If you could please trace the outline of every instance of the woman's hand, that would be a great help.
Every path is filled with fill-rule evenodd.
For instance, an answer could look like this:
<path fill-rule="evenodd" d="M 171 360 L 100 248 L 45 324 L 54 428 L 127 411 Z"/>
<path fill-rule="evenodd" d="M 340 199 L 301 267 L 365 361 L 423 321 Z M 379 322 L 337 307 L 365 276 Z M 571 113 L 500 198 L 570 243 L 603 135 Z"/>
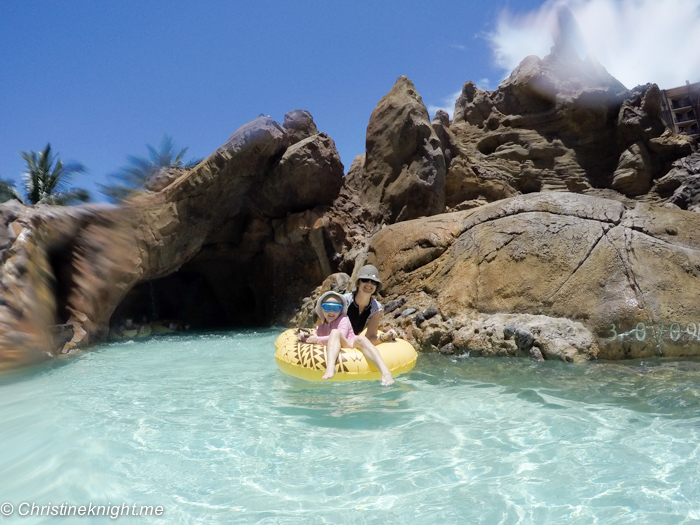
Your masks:
<path fill-rule="evenodd" d="M 390 329 L 382 335 L 381 340 L 385 342 L 394 342 L 396 339 L 397 335 L 398 335 L 394 329 Z"/>

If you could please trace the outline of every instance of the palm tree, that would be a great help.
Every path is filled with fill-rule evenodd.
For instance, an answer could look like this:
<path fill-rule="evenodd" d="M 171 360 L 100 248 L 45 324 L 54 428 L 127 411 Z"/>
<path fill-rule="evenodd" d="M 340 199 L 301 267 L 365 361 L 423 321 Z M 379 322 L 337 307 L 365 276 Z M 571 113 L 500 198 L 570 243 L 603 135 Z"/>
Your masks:
<path fill-rule="evenodd" d="M 183 164 L 183 158 L 188 148 L 184 148 L 175 153 L 172 137 L 166 134 L 162 139 L 160 145 L 157 149 L 149 145 L 147 147 L 149 153 L 147 157 L 128 156 L 129 165 L 120 169 L 108 177 L 119 182 L 110 186 L 100 185 L 101 191 L 115 202 L 120 202 L 135 192 L 144 189 L 150 178 L 164 168 L 177 167 L 191 168 L 197 165 L 202 159 L 195 159 Z"/>
<path fill-rule="evenodd" d="M 25 204 L 24 200 L 14 187 L 14 180 L 8 180 L 0 179 L 0 203 L 3 203 L 13 199 Z"/>
<path fill-rule="evenodd" d="M 44 151 L 37 153 L 33 151 L 20 153 L 27 165 L 24 175 L 26 196 L 24 202 L 28 204 L 41 204 L 68 205 L 89 200 L 89 193 L 83 189 L 64 189 L 66 183 L 72 174 L 85 172 L 85 168 L 79 164 L 70 164 L 66 165 L 61 161 L 57 159 L 57 155 L 51 155 L 51 145 L 48 143 Z"/>

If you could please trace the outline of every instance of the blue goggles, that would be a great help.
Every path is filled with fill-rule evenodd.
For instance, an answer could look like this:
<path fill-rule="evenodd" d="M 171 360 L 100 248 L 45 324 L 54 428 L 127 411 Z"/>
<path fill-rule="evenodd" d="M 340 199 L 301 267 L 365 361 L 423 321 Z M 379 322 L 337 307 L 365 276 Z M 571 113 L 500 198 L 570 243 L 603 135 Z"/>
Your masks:
<path fill-rule="evenodd" d="M 329 302 L 327 303 L 322 303 L 321 306 L 322 310 L 326 312 L 335 312 L 337 313 L 342 311 L 343 307 L 344 306 L 338 303 Z"/>

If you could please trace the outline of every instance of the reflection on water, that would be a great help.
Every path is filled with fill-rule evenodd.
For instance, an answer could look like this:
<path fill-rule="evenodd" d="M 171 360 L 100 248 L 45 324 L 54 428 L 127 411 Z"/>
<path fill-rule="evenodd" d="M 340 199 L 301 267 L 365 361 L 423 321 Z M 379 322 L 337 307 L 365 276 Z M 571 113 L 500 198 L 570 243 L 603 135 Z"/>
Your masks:
<path fill-rule="evenodd" d="M 395 386 L 384 388 L 377 382 L 312 383 L 286 376 L 275 368 L 273 343 L 278 331 L 242 331 L 108 345 L 69 360 L 0 377 L 0 493 L 4 502 L 48 504 L 151 504 L 165 507 L 163 519 L 120 517 L 126 523 L 535 523 L 700 523 L 700 481 L 697 474 L 700 437 L 700 361 L 649 360 L 620 363 L 595 362 L 579 366 L 551 362 L 537 363 L 522 359 L 451 358 L 422 354 L 414 371 L 399 377 Z M 75 523 L 76 518 L 13 516 L 7 523 Z"/>
<path fill-rule="evenodd" d="M 273 408 L 285 415 L 300 418 L 306 423 L 321 427 L 330 427 L 352 429 L 380 429 L 406 423 L 413 417 L 409 402 L 408 393 L 415 391 L 410 384 L 397 384 L 395 388 L 378 390 L 374 382 L 364 381 L 358 383 L 351 393 L 334 387 L 335 383 L 319 383 L 317 388 L 308 388 L 313 384 L 300 379 L 288 378 L 296 387 L 284 391 Z"/>

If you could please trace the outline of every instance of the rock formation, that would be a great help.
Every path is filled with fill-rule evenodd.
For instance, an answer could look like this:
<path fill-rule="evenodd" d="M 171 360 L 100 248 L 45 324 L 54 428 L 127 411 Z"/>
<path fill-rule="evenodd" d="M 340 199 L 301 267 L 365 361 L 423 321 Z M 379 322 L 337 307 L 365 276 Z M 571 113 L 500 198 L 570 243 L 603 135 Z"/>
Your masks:
<path fill-rule="evenodd" d="M 90 205 L 66 208 L 6 204 L 1 207 L 6 232 L 2 242 L 2 301 L 0 312 L 0 367 L 16 366 L 104 339 L 113 316 L 182 319 L 196 327 L 216 327 L 262 323 L 290 315 L 297 299 L 308 292 L 308 282 L 319 282 L 331 272 L 328 249 L 319 229 L 323 225 L 322 212 L 337 196 L 343 180 L 343 167 L 332 140 L 309 123 L 295 127 L 292 139 L 284 126 L 262 116 L 238 129 L 221 148 L 193 169 L 176 178 L 158 192 L 144 192 L 132 198 L 122 207 Z M 51 341 L 50 326 L 70 326 L 70 341 Z"/>
<path fill-rule="evenodd" d="M 354 160 L 346 175 L 332 139 L 318 130 L 308 111 L 289 111 L 281 125 L 264 115 L 238 129 L 225 144 L 194 168 L 165 170 L 123 206 L 86 205 L 68 208 L 11 204 L 0 205 L 0 368 L 18 366 L 76 350 L 104 339 L 111 324 L 124 318 L 177 319 L 201 329 L 280 323 L 311 324 L 314 297 L 322 288 L 349 289 L 360 266 L 369 261 L 378 266 L 385 281 L 382 300 L 387 306 L 382 326 L 394 327 L 422 351 L 477 355 L 528 355 L 536 359 L 584 360 L 599 357 L 611 359 L 655 355 L 700 355 L 700 316 L 695 301 L 700 263 L 699 162 L 693 141 L 667 131 L 660 117 L 660 92 L 654 84 L 627 90 L 592 60 L 581 60 L 563 45 L 543 59 L 529 57 L 493 92 L 480 91 L 471 81 L 464 84 L 451 122 L 446 112 L 438 112 L 432 122 L 411 80 L 401 76 L 370 115 L 365 152 Z"/>
<path fill-rule="evenodd" d="M 408 315 L 397 322 L 405 334 L 425 350 L 440 350 L 447 344 L 449 353 L 517 353 L 517 349 L 504 338 L 504 328 L 510 324 L 539 334 L 534 339 L 542 342 L 543 357 L 575 360 L 599 357 L 610 359 L 659 355 L 671 356 L 700 353 L 697 335 L 700 306 L 696 300 L 700 270 L 700 238 L 697 214 L 676 211 L 644 204 L 629 207 L 615 201 L 576 194 L 551 192 L 520 196 L 471 210 L 388 226 L 372 238 L 369 260 L 386 276 L 387 299 L 406 298 L 405 306 L 420 310 L 435 306 L 440 315 L 425 323 L 417 323 Z M 485 336 L 484 327 L 491 324 L 493 332 Z"/>
<path fill-rule="evenodd" d="M 389 222 L 395 222 L 444 212 L 445 206 L 445 163 L 440 141 L 432 127 L 427 110 L 411 81 L 405 77 L 400 77 L 390 91 L 379 103 L 372 113 L 367 130 L 366 155 L 355 160 L 348 174 L 346 184 L 352 200 L 360 199 L 357 203 L 370 213 L 372 218 Z"/>
<path fill-rule="evenodd" d="M 696 152 L 673 163 L 672 168 L 667 174 L 657 180 L 649 195 L 657 202 L 665 202 L 667 206 L 680 208 L 691 211 L 700 212 L 700 153 Z"/>
<path fill-rule="evenodd" d="M 574 53 L 555 49 L 544 60 L 534 56 L 527 57 L 493 93 L 480 90 L 470 81 L 465 84 L 455 106 L 454 117 L 450 129 L 457 138 L 458 145 L 446 176 L 447 206 L 453 208 L 464 201 L 479 198 L 492 201 L 522 193 L 553 190 L 595 194 L 598 189 L 611 188 L 631 198 L 648 193 L 654 181 L 668 171 L 672 162 L 692 153 L 692 140 L 668 133 L 661 117 L 660 91 L 656 85 L 639 86 L 630 92 L 593 60 L 582 60 Z"/>

